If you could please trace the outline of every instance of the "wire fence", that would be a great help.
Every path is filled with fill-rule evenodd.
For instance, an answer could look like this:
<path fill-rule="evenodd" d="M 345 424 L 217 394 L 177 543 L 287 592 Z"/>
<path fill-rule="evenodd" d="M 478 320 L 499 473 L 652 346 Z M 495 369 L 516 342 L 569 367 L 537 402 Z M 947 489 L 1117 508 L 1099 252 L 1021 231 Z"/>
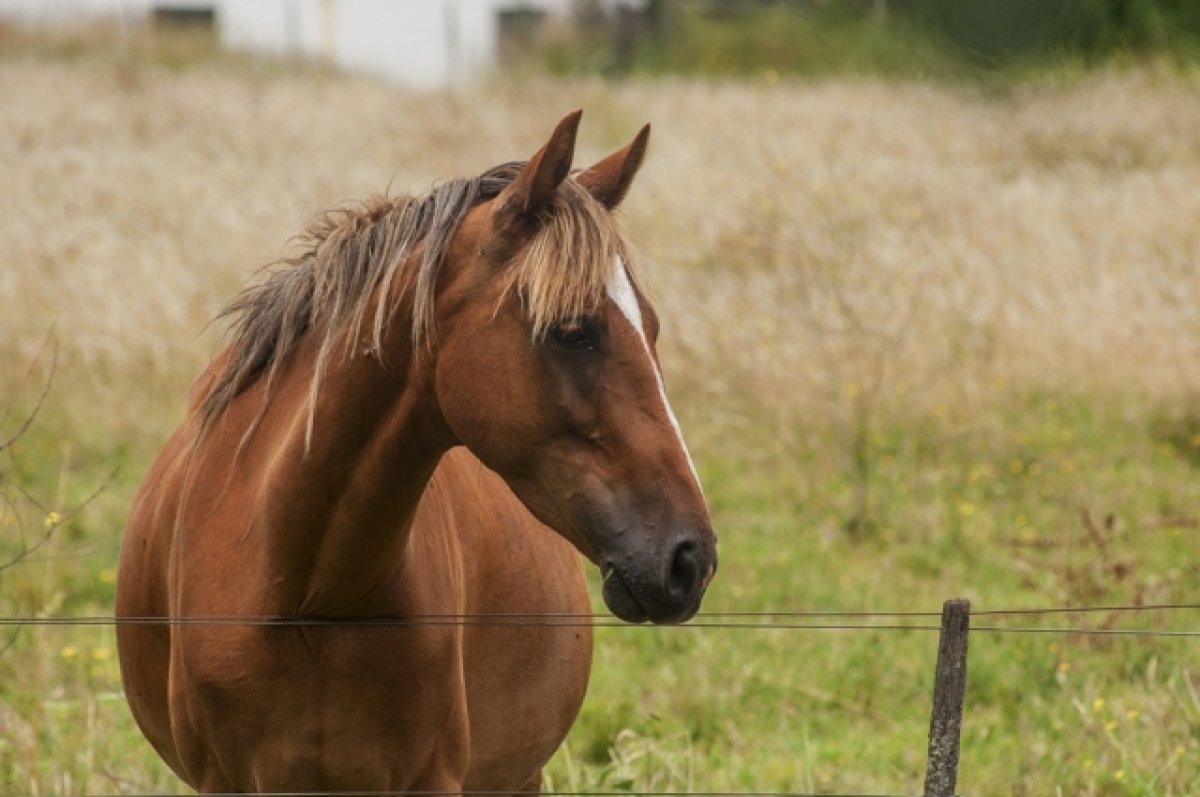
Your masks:
<path fill-rule="evenodd" d="M 546 612 L 498 612 L 494 613 L 447 613 L 406 616 L 339 617 L 260 615 L 119 616 L 107 615 L 17 615 L 0 617 L 0 627 L 125 626 L 243 626 L 266 627 L 362 627 L 393 628 L 439 626 L 645 628 L 598 613 Z M 680 630 L 703 629 L 850 631 L 940 631 L 940 625 L 933 622 L 942 612 L 932 611 L 782 610 L 745 611 L 705 611 L 686 624 L 661 627 Z M 1110 625 L 1035 626 L 1002 624 L 1006 618 L 1154 613 L 1200 611 L 1200 603 L 1146 604 L 1009 608 L 972 611 L 973 617 L 988 617 L 1001 624 L 971 626 L 974 632 L 1012 634 L 1016 633 L 1152 637 L 1200 637 L 1200 629 L 1117 627 Z"/>
<path fill-rule="evenodd" d="M 1060 626 L 1004 625 L 1005 618 L 1106 616 L 1106 620 L 1122 615 L 1155 613 L 1177 615 L 1195 611 L 1200 621 L 1200 603 L 1176 603 L 987 609 L 971 612 L 965 600 L 948 600 L 941 611 L 769 610 L 757 611 L 711 611 L 698 615 L 692 622 L 668 628 L 779 629 L 829 631 L 939 631 L 939 642 L 932 702 L 924 797 L 951 797 L 955 796 L 967 668 L 967 639 L 969 633 L 1094 635 L 1138 637 L 1200 637 L 1200 629 L 1117 627 L 1110 625 Z M 612 620 L 607 614 L 549 612 L 545 613 L 482 613 L 438 614 L 403 617 L 349 617 L 339 618 L 267 615 L 205 615 L 162 617 L 119 617 L 111 615 L 0 616 L 0 626 L 19 630 L 30 627 L 66 628 L 83 626 L 332 627 L 400 628 L 428 626 L 548 627 L 599 627 L 646 628 Z M 603 791 L 539 791 L 546 797 L 627 797 L 634 794 L 646 797 L 913 797 L 904 794 L 771 791 L 648 791 L 631 789 Z M 303 792 L 260 792 L 268 797 L 381 797 L 402 794 L 416 797 L 455 795 L 467 797 L 515 793 L 490 790 L 418 791 L 307 790 Z M 63 794 L 58 797 L 172 797 L 167 792 L 127 791 L 108 794 Z M 989 618 L 992 625 L 970 626 L 970 615 Z"/>

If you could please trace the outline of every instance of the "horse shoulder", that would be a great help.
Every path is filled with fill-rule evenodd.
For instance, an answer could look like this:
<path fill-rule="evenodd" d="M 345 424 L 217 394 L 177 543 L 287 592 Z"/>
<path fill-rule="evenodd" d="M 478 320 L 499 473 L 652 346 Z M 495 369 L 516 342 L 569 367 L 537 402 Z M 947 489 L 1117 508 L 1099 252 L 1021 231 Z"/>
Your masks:
<path fill-rule="evenodd" d="M 142 618 L 160 618 L 170 615 L 168 569 L 173 541 L 171 531 L 175 519 L 177 496 L 190 437 L 182 427 L 173 435 L 155 461 L 136 494 L 128 519 L 119 562 L 115 601 L 116 615 L 124 621 L 116 629 L 123 684 L 133 715 L 149 741 L 177 774 L 183 775 L 184 771 L 174 738 L 169 693 L 171 630 L 169 626 L 146 621 Z"/>

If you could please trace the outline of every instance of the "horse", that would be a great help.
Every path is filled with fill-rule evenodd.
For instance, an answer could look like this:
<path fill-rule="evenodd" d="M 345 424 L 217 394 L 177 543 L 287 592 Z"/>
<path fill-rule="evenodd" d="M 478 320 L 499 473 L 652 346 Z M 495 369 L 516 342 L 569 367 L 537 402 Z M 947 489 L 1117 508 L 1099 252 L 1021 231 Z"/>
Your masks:
<path fill-rule="evenodd" d="M 571 172 L 580 111 L 565 116 L 533 157 L 437 185 L 424 196 L 384 196 L 327 211 L 309 224 L 295 248 L 227 305 L 232 338 L 194 382 L 185 419 L 154 461 L 133 501 L 120 556 L 116 601 L 119 660 L 128 703 L 143 735 L 176 774 L 199 792 L 537 792 L 542 770 L 578 716 L 590 673 L 592 642 L 584 558 L 600 569 L 604 604 L 627 622 L 682 623 L 693 617 L 716 570 L 716 541 L 701 484 L 666 396 L 655 347 L 659 322 L 643 291 L 633 250 L 613 215 L 642 163 L 651 128 L 587 169 Z"/>

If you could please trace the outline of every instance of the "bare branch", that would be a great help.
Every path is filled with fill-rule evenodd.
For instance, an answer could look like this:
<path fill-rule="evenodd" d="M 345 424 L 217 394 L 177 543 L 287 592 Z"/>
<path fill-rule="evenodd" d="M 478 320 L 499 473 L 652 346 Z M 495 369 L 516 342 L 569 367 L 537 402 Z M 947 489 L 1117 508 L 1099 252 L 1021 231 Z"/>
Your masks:
<path fill-rule="evenodd" d="M 95 500 L 115 479 L 119 472 L 119 468 L 114 468 L 95 490 L 76 506 L 63 513 L 51 511 L 47 512 L 44 506 L 20 486 L 16 486 L 17 491 L 27 500 L 40 510 L 47 513 L 47 521 L 40 537 L 31 545 L 22 544 L 22 549 L 7 562 L 0 563 L 0 573 L 26 561 L 50 542 L 56 530 L 78 514 Z"/>
<path fill-rule="evenodd" d="M 51 510 L 19 484 L 5 482 L 0 477 L 0 513 L 14 518 L 18 532 L 19 550 L 6 561 L 0 562 L 0 573 L 28 561 L 51 542 L 56 530 L 92 503 L 114 480 L 119 470 L 114 469 L 89 496 L 69 510 Z M 46 402 L 57 371 L 59 350 L 52 326 L 27 372 L 22 385 L 30 380 L 47 349 L 51 351 L 47 375 L 34 405 L 11 434 L 0 440 L 0 453 L 5 453 L 11 460 L 13 456 L 12 446 L 28 432 Z M 42 528 L 32 543 L 27 540 L 21 514 L 13 496 L 18 496 L 43 514 Z M 0 647 L 0 654 L 12 647 L 16 640 L 15 634 Z M 0 415 L 0 422 L 8 418 L 12 408 L 7 408 Z M 60 479 L 60 491 L 63 484 Z"/>
<path fill-rule="evenodd" d="M 50 330 L 34 362 L 40 359 L 42 354 L 48 346 L 51 350 L 51 360 L 48 373 L 40 394 L 32 409 L 26 416 L 16 430 L 7 438 L 0 441 L 0 451 L 6 450 L 26 433 L 39 413 L 50 391 L 57 368 L 58 360 L 58 347 L 57 340 L 52 337 L 54 330 Z M 32 365 L 29 373 L 32 373 Z"/>
<path fill-rule="evenodd" d="M 24 627 L 19 626 L 14 628 L 11 634 L 10 633 L 7 640 L 0 648 L 0 657 L 11 648 L 14 646 Z"/>

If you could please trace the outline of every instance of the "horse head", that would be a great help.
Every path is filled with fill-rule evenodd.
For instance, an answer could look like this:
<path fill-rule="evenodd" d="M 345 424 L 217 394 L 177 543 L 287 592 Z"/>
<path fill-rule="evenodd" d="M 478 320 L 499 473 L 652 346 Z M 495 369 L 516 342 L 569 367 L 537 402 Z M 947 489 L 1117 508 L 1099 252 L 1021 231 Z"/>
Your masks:
<path fill-rule="evenodd" d="M 665 393 L 655 347 L 660 323 L 640 287 L 633 252 L 612 215 L 640 167 L 647 146 L 650 126 L 644 127 L 630 144 L 581 172 L 570 175 L 580 111 L 564 117 L 545 144 L 525 164 L 510 165 L 505 188 L 467 213 L 447 248 L 434 301 L 433 389 L 440 414 L 456 439 L 499 475 L 537 518 L 573 543 L 604 575 L 603 596 L 612 613 L 629 622 L 681 623 L 694 615 L 716 567 L 716 541 L 699 480 Z"/>

